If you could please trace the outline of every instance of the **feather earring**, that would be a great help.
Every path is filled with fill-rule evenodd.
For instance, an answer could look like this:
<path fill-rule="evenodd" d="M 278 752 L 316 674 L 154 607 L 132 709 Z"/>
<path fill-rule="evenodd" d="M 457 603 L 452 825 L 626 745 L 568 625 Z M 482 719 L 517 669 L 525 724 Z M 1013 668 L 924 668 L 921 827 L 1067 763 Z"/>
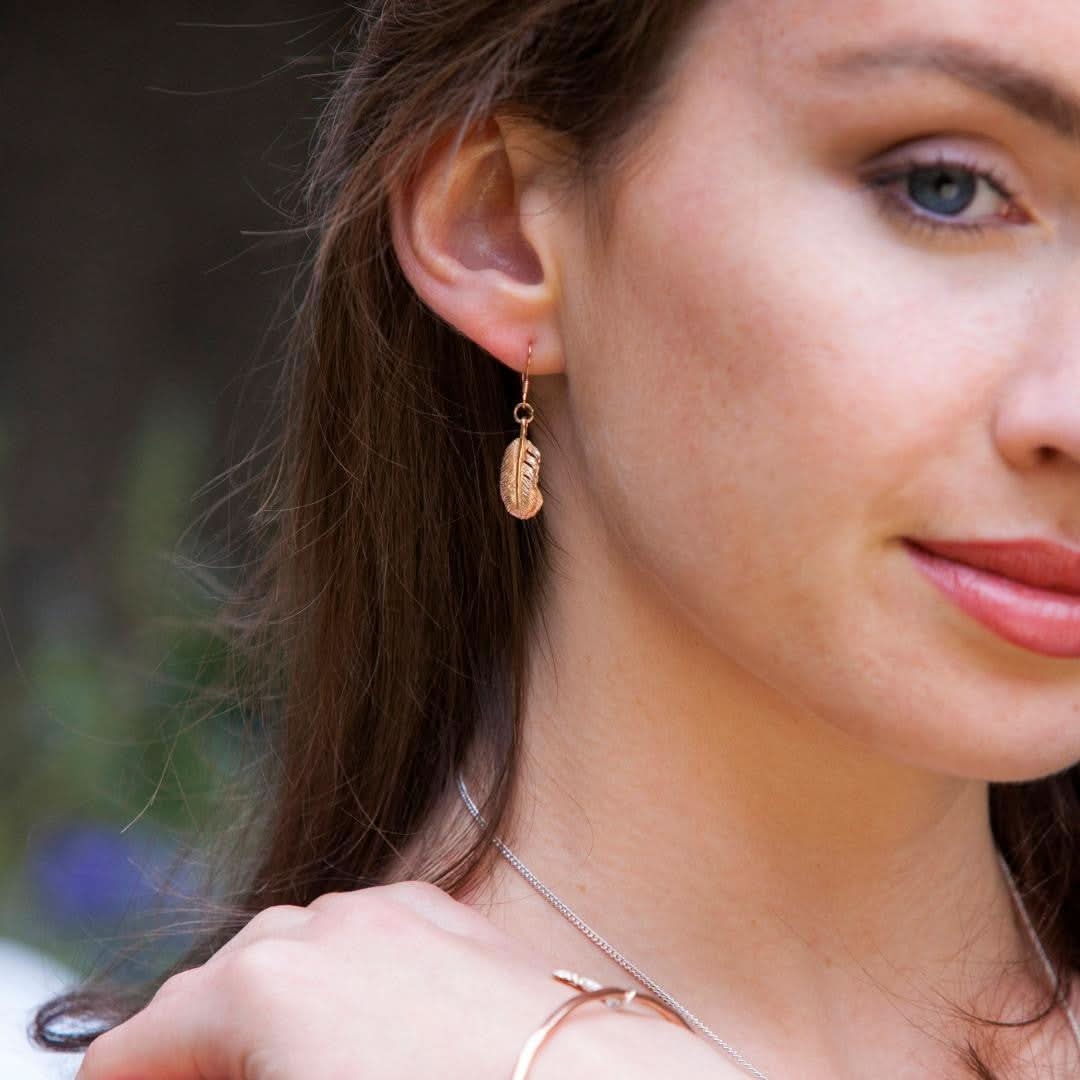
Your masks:
<path fill-rule="evenodd" d="M 519 436 L 507 446 L 502 458 L 499 486 L 502 499 L 507 511 L 513 516 L 520 519 L 532 518 L 538 513 L 543 503 L 543 496 L 539 487 L 540 451 L 527 437 L 528 424 L 534 419 L 533 406 L 527 402 L 529 365 L 534 347 L 530 341 L 525 370 L 522 376 L 522 400 L 515 407 L 513 416 L 520 426 Z"/>

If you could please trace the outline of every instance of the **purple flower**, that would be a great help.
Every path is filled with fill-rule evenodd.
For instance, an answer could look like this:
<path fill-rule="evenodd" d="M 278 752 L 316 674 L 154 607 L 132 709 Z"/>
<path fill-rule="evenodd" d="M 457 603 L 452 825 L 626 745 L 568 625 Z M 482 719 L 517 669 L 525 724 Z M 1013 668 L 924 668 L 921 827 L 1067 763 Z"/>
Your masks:
<path fill-rule="evenodd" d="M 57 924 L 114 923 L 123 915 L 139 913 L 153 906 L 161 888 L 189 893 L 193 886 L 191 867 L 172 868 L 176 858 L 176 847 L 162 837 L 121 834 L 119 827 L 71 822 L 34 838 L 27 866 L 30 886 L 42 906 L 43 919 Z"/>

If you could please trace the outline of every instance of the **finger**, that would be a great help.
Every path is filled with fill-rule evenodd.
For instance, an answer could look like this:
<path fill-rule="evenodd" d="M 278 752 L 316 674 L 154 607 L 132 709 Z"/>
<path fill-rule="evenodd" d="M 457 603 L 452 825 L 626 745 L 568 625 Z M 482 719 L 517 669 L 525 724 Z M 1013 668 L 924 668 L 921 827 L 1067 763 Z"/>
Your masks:
<path fill-rule="evenodd" d="M 293 975 L 309 961 L 309 948 L 276 936 L 247 944 L 219 961 L 180 973 L 168 979 L 144 1010 L 92 1042 L 76 1080 L 243 1080 L 260 1074 L 252 1064 L 276 1029 L 273 1018 L 283 1005 L 283 988 L 287 988 Z"/>
<path fill-rule="evenodd" d="M 237 949 L 268 938 L 292 936 L 298 928 L 305 926 L 313 920 L 315 914 L 304 907 L 294 905 L 276 905 L 257 912 L 234 936 L 215 952 L 208 963 L 231 954 Z"/>
<path fill-rule="evenodd" d="M 452 898 L 443 890 L 428 882 L 408 881 L 387 885 L 371 886 L 358 890 L 323 894 L 308 905 L 308 910 L 336 917 L 347 918 L 354 914 L 391 904 L 415 914 L 437 927 L 460 934 L 484 934 L 495 928 L 475 912 Z"/>
<path fill-rule="evenodd" d="M 337 918 L 350 918 L 362 915 L 364 904 L 392 904 L 415 914 L 445 931 L 515 953 L 525 960 L 535 962 L 538 956 L 533 948 L 505 933 L 479 911 L 453 897 L 432 883 L 420 881 L 407 881 L 381 886 L 372 886 L 349 892 L 336 892 L 324 894 L 308 905 L 309 910 Z"/>
<path fill-rule="evenodd" d="M 231 1041 L 222 1037 L 220 1016 L 216 1016 L 207 995 L 163 987 L 152 1003 L 132 1018 L 94 1040 L 83 1059 L 75 1080 L 126 1080 L 145 1077 L 155 1080 L 230 1080 L 240 1077 L 230 1067 L 225 1049 Z M 182 979 L 195 973 L 188 972 L 173 978 Z"/>

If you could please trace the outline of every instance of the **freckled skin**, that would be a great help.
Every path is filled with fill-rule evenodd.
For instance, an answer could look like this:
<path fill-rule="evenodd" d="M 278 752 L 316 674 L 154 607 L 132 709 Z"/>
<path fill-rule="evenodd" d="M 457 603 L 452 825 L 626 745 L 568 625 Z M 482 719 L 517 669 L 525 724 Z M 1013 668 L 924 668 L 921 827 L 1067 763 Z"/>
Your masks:
<path fill-rule="evenodd" d="M 952 608 L 915 572 L 898 538 L 1080 534 L 1080 274 L 1076 230 L 1066 231 L 1060 179 L 1079 163 L 1050 136 L 944 80 L 915 76 L 823 91 L 811 68 L 824 50 L 944 24 L 942 5 L 926 0 L 905 5 L 817 1 L 782 5 L 733 2 L 708 13 L 647 153 L 620 189 L 611 250 L 583 249 L 564 271 L 570 404 L 588 486 L 627 559 L 648 569 L 718 650 L 801 708 L 905 761 L 971 777 L 1018 780 L 1057 770 L 1080 757 L 1080 731 L 1074 723 L 1080 664 L 1038 656 L 1006 643 Z M 892 222 L 852 178 L 858 165 L 894 142 L 923 135 L 1003 163 L 1041 197 L 1030 200 L 1051 226 L 1034 225 L 1013 245 L 999 237 L 971 243 L 922 239 Z M 987 40 L 1007 28 L 1007 45 L 1030 64 L 1080 80 L 1080 19 L 1047 2 L 1018 19 L 1014 5 L 987 2 L 949 5 L 946 28 Z M 1058 459 L 1040 465 L 1031 454 L 1040 443 L 1059 448 Z M 837 94 L 845 99 L 847 120 L 838 120 Z M 960 139 L 939 139 L 954 122 Z"/>

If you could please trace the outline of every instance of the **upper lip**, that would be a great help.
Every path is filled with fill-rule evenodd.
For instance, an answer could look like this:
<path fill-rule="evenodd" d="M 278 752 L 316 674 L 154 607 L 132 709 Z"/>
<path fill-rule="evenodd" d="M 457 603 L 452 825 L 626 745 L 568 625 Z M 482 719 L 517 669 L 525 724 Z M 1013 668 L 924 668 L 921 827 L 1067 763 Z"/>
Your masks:
<path fill-rule="evenodd" d="M 1038 538 L 1028 538 L 1006 541 L 980 540 L 927 540 L 921 539 L 909 539 L 910 543 L 931 553 L 1029 585 L 1076 595 L 1080 595 L 1080 550 L 1054 541 Z"/>

